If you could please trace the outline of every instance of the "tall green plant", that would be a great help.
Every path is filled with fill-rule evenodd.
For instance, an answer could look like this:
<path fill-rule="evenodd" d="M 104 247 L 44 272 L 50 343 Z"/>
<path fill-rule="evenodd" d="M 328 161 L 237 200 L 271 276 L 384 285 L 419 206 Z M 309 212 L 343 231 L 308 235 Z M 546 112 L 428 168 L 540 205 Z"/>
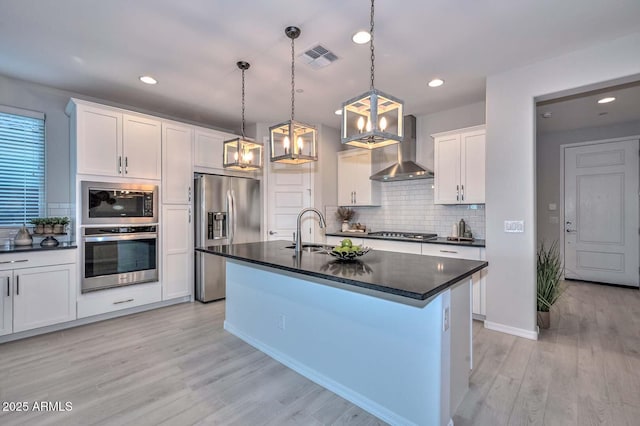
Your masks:
<path fill-rule="evenodd" d="M 564 289 L 561 283 L 563 268 L 557 241 L 554 241 L 548 248 L 542 243 L 537 252 L 537 310 L 541 312 L 548 312 L 552 306 L 562 294 Z"/>

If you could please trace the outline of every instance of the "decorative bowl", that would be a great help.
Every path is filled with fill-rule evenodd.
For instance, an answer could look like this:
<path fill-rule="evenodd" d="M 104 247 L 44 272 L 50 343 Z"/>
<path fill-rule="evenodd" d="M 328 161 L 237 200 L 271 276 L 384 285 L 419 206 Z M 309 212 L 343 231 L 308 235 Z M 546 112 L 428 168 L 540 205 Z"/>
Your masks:
<path fill-rule="evenodd" d="M 370 251 L 371 249 L 367 247 L 363 247 L 357 251 L 341 252 L 330 250 L 327 253 L 333 256 L 340 260 L 353 260 L 364 255 Z"/>

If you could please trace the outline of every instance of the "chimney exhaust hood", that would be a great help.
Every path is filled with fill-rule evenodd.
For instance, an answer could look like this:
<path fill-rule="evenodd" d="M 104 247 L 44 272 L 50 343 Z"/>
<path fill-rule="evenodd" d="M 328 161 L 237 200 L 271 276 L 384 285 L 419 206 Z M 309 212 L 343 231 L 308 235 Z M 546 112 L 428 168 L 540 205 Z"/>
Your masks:
<path fill-rule="evenodd" d="M 433 172 L 416 163 L 416 117 L 412 115 L 408 115 L 404 117 L 404 141 L 397 145 L 398 153 L 397 162 L 391 166 L 384 169 L 370 176 L 371 180 L 386 182 L 406 180 L 425 179 L 434 178 Z"/>

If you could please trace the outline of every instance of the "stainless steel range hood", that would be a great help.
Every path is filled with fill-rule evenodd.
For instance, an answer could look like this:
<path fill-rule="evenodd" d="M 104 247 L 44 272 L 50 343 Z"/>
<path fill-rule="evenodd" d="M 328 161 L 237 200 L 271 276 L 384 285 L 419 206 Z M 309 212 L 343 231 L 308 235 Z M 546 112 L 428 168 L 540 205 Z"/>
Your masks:
<path fill-rule="evenodd" d="M 396 163 L 370 176 L 370 179 L 383 182 L 434 178 L 433 172 L 420 165 L 415 162 L 416 158 L 416 117 L 412 115 L 408 115 L 404 117 L 404 140 L 397 147 L 398 151 Z"/>

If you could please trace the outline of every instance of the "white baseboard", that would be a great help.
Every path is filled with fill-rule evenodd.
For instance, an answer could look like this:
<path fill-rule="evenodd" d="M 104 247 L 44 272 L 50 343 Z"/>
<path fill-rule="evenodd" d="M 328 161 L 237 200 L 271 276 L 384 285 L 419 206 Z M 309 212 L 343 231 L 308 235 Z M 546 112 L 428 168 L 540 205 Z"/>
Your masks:
<path fill-rule="evenodd" d="M 53 332 L 71 328 L 96 322 L 150 310 L 181 303 L 190 302 L 190 296 L 144 305 L 97 315 L 62 323 L 6 335 L 0 337 L 0 344 L 3 343 Z"/>
<path fill-rule="evenodd" d="M 532 340 L 538 340 L 538 331 L 532 331 L 514 327 L 501 324 L 485 320 L 484 323 L 484 327 L 488 329 L 505 333 Z"/>
<path fill-rule="evenodd" d="M 244 333 L 225 320 L 224 325 L 224 329 L 282 364 L 295 371 L 310 380 L 349 401 L 368 412 L 386 422 L 393 425 L 416 425 L 414 423 L 405 418 L 362 395 L 307 366 L 256 339 L 253 338 Z"/>

